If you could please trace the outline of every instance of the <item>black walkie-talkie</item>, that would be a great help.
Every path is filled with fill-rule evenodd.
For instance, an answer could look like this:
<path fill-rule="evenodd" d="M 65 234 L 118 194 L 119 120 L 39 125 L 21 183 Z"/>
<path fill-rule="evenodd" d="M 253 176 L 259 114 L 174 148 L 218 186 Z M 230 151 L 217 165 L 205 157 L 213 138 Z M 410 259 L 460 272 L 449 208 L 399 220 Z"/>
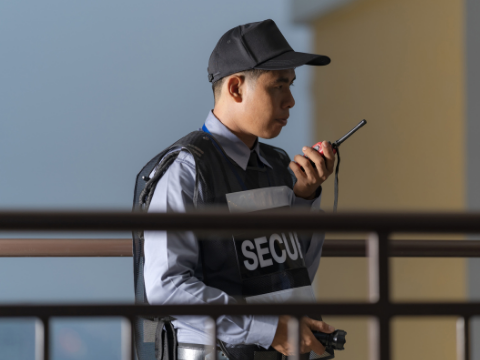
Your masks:
<path fill-rule="evenodd" d="M 334 350 L 344 350 L 344 346 L 346 342 L 346 338 L 347 332 L 343 330 L 337 330 L 329 334 L 316 331 L 312 331 L 317 340 L 319 340 L 326 349 L 326 352 L 330 355 L 318 358 L 323 360 L 334 359 Z"/>
<path fill-rule="evenodd" d="M 339 146 L 353 134 L 368 122 L 364 119 L 346 134 L 332 144 L 333 153 L 337 155 L 337 165 L 335 171 L 335 194 L 334 207 L 333 209 L 336 213 L 338 202 L 338 174 L 340 161 Z M 312 148 L 319 152 L 324 157 L 322 145 L 322 142 L 319 142 L 312 146 Z M 310 160 L 311 163 L 314 168 L 316 167 L 314 161 Z"/>

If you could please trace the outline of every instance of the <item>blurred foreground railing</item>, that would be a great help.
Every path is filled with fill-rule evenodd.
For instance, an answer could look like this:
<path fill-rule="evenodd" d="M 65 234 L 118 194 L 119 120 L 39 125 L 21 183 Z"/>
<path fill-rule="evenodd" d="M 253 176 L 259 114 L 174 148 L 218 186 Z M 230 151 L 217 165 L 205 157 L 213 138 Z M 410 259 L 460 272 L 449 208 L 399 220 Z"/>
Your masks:
<path fill-rule="evenodd" d="M 267 304 L 222 306 L 216 305 L 178 305 L 156 306 L 120 305 L 49 305 L 0 306 L 0 317 L 19 317 L 32 316 L 40 318 L 43 324 L 43 360 L 50 358 L 49 319 L 54 316 L 123 316 L 132 323 L 136 316 L 189 315 L 207 315 L 214 319 L 222 315 L 275 315 L 288 314 L 299 320 L 302 316 L 310 314 L 360 316 L 372 316 L 372 332 L 378 339 L 371 348 L 371 359 L 389 360 L 391 355 L 390 321 L 393 316 L 442 316 L 449 315 L 458 316 L 457 329 L 458 359 L 469 359 L 469 322 L 471 317 L 480 314 L 480 303 L 394 303 L 390 302 L 389 276 L 389 256 L 451 257 L 468 257 L 480 255 L 480 245 L 478 241 L 409 241 L 389 240 L 390 233 L 480 233 L 480 214 L 443 213 L 439 214 L 420 213 L 416 214 L 333 214 L 297 213 L 229 214 L 221 213 L 183 214 L 143 214 L 121 213 L 10 212 L 0 214 L 0 231 L 93 231 L 146 230 L 193 230 L 199 232 L 221 231 L 226 232 L 238 230 L 289 231 L 369 232 L 368 240 L 326 241 L 323 256 L 367 256 L 369 265 L 369 303 L 327 304 Z M 131 256 L 130 239 L 81 240 L 63 239 L 48 240 L 42 239 L 0 239 L 0 256 Z M 134 359 L 133 344 L 129 342 L 129 358 Z M 70 247 L 61 252 L 58 248 L 66 244 Z M 43 250 L 38 244 L 44 244 Z"/>
<path fill-rule="evenodd" d="M 95 238 L 70 238 L 62 239 L 30 238 L 24 239 L 20 238 L 14 239 L 0 238 L 0 257 L 132 257 L 132 238 L 117 239 Z M 390 257 L 480 257 L 480 240 L 390 240 Z M 322 257 L 367 257 L 367 240 L 330 240 L 326 239 L 323 246 Z"/>

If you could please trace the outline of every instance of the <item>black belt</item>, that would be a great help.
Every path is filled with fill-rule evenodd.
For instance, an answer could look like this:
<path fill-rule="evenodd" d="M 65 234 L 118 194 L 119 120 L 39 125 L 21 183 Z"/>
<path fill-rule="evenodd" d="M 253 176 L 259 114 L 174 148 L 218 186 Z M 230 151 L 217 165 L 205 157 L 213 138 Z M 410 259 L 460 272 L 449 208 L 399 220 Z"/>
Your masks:
<path fill-rule="evenodd" d="M 218 360 L 287 360 L 290 358 L 274 350 L 264 350 L 259 347 L 255 346 L 255 350 L 245 352 L 242 354 L 238 354 L 239 346 L 235 346 L 237 351 L 233 350 L 235 359 L 229 359 L 223 351 L 217 348 L 215 348 Z M 213 352 L 215 347 L 205 345 L 185 343 L 179 343 L 177 349 L 177 360 L 214 360 Z M 300 355 L 300 360 L 308 360 L 310 357 L 310 353 Z M 251 345 L 245 345 L 241 347 L 251 347 Z M 231 351 L 230 347 L 226 350 Z M 240 356 L 240 359 L 236 358 Z"/>

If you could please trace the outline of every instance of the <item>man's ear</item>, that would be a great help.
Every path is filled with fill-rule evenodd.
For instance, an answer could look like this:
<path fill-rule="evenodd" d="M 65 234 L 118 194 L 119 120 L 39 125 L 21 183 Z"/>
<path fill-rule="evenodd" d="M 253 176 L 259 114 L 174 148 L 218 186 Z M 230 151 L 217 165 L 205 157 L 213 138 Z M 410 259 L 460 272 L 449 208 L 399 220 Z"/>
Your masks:
<path fill-rule="evenodd" d="M 226 95 L 228 96 L 234 101 L 238 103 L 242 102 L 243 98 L 243 94 L 245 85 L 245 76 L 241 75 L 232 75 L 227 79 L 226 88 L 227 93 Z"/>

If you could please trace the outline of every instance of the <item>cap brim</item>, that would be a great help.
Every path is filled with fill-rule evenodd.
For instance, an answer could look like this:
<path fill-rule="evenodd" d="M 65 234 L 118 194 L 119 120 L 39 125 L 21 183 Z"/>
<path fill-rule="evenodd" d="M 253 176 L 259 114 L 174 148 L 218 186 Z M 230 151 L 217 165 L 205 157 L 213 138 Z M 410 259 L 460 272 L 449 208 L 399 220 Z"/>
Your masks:
<path fill-rule="evenodd" d="M 258 69 L 267 70 L 281 70 L 293 68 L 298 67 L 304 65 L 308 65 L 321 66 L 328 65 L 331 61 L 329 57 L 322 55 L 311 54 L 292 51 L 289 51 L 255 66 L 254 68 Z"/>

